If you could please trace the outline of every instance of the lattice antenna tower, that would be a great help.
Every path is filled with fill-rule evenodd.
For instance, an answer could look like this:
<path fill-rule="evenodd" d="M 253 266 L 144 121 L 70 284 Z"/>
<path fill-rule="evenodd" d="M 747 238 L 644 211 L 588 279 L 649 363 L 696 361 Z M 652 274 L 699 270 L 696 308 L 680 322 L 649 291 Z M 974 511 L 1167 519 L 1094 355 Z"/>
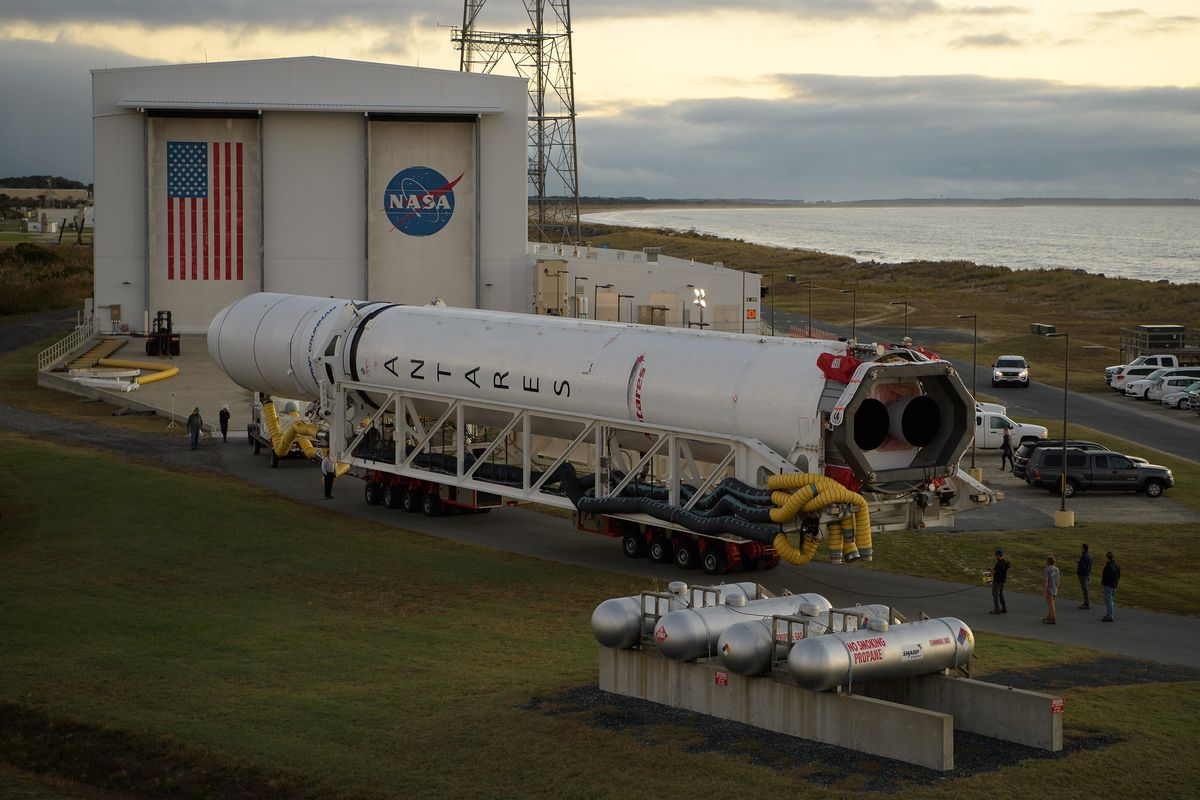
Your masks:
<path fill-rule="evenodd" d="M 460 51 L 460 70 L 466 72 L 493 73 L 499 65 L 509 66 L 529 81 L 528 151 L 528 173 L 533 201 L 530 208 L 530 219 L 535 223 L 539 241 L 580 241 L 578 161 L 576 146 L 575 108 L 569 0 L 522 0 L 530 22 L 525 33 L 479 31 L 475 23 L 487 0 L 464 0 L 462 27 L 454 29 L 451 40 Z"/>

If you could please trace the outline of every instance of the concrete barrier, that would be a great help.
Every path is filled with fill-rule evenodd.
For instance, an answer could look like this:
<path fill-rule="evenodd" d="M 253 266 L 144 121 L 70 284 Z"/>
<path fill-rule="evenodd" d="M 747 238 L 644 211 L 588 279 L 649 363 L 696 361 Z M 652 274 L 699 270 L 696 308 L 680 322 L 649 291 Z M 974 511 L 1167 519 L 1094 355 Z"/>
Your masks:
<path fill-rule="evenodd" d="M 912 707 L 862 695 L 811 691 L 798 687 L 788 679 L 762 676 L 741 676 L 706 663 L 671 661 L 652 651 L 599 648 L 599 685 L 602 690 L 702 713 L 782 733 L 943 771 L 953 769 L 953 718 L 947 713 Z"/>

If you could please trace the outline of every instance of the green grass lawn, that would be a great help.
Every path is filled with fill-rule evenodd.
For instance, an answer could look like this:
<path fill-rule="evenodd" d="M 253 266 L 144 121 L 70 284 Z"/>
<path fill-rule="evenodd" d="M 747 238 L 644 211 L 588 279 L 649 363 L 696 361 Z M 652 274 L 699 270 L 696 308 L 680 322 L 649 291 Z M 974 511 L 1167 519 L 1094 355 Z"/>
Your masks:
<path fill-rule="evenodd" d="M 42 747 L 59 748 L 35 770 L 74 780 L 97 741 L 171 767 L 149 785 L 134 767 L 86 772 L 90 784 L 148 796 L 170 795 L 232 779 L 282 792 L 279 796 L 570 797 L 714 796 L 746 792 L 767 796 L 859 797 L 853 769 L 831 786 L 805 781 L 807 764 L 763 767 L 747 757 L 695 750 L 692 730 L 672 722 L 641 733 L 597 727 L 593 712 L 551 714 L 528 708 L 530 701 L 596 682 L 596 647 L 587 625 L 591 610 L 602 599 L 648 588 L 643 581 L 436 540 L 297 505 L 230 479 L 189 475 L 117 460 L 101 453 L 0 432 L 0 539 L 1 719 L 42 716 L 66 732 L 32 741 L 0 723 L 0 761 L 26 771 Z M 1051 786 L 1059 797 L 1127 796 L 1140 791 L 1166 798 L 1198 778 L 1190 746 L 1199 733 L 1200 682 L 1067 690 L 1067 737 L 1102 735 L 1114 743 L 1052 759 L 1034 758 L 964 778 L 920 784 L 913 796 L 954 798 L 1011 793 L 1013 786 Z M 1087 661 L 1096 655 L 1076 648 L 980 635 L 979 673 Z"/>

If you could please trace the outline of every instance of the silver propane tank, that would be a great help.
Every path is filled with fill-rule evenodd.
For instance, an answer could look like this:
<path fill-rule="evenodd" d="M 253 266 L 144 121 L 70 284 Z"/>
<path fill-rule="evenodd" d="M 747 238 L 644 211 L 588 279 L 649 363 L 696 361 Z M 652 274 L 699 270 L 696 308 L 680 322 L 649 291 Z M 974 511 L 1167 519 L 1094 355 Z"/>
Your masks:
<path fill-rule="evenodd" d="M 780 615 L 796 615 L 805 609 L 817 612 L 814 616 L 826 613 L 832 607 L 827 599 L 817 594 L 797 594 L 742 603 L 735 600 L 724 605 L 701 608 L 686 608 L 663 615 L 654 630 L 654 638 L 659 650 L 664 656 L 677 661 L 688 661 L 718 654 L 718 638 L 730 627 L 740 622 Z"/>
<path fill-rule="evenodd" d="M 891 626 L 887 631 L 866 629 L 853 632 L 828 634 L 796 642 L 788 654 L 788 670 L 799 686 L 817 691 L 823 691 L 842 685 L 931 674 L 967 663 L 973 651 L 974 637 L 969 627 L 958 618 L 939 618 Z"/>
<path fill-rule="evenodd" d="M 722 603 L 733 597 L 743 600 L 753 600 L 759 598 L 758 585 L 753 582 L 744 582 L 708 587 L 691 587 L 683 581 L 673 581 L 668 587 L 669 598 L 665 600 L 646 594 L 608 599 L 597 606 L 591 617 L 591 626 L 594 637 L 603 646 L 616 649 L 634 648 L 641 640 L 643 634 L 647 634 L 652 630 L 654 617 L 649 615 L 668 613 L 675 610 L 709 602 Z"/>
<path fill-rule="evenodd" d="M 801 640 L 804 631 L 798 626 L 791 628 L 791 642 L 788 627 L 782 623 L 776 624 L 769 618 L 739 622 L 724 631 L 718 639 L 718 651 L 723 665 L 732 672 L 743 675 L 763 674 L 769 671 L 775 657 L 783 658 L 793 643 Z M 811 619 L 809 636 L 835 631 L 844 631 L 843 626 L 857 621 L 854 617 L 842 614 L 833 615 L 831 630 L 828 602 L 821 606 L 801 607 L 797 615 Z M 887 605 L 870 604 L 855 608 L 871 620 L 887 620 L 891 611 Z"/>

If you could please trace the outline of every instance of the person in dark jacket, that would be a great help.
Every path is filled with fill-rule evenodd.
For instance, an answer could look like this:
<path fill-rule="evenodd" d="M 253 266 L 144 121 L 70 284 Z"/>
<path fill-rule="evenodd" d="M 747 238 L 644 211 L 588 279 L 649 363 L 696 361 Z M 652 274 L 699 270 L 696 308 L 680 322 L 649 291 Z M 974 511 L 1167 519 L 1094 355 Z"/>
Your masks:
<path fill-rule="evenodd" d="M 994 609 L 988 613 L 995 614 L 1002 614 L 1007 613 L 1004 591 L 1007 575 L 1011 563 L 1004 556 L 1003 549 L 995 549 L 996 561 L 991 571 L 992 581 L 992 593 Z"/>
<path fill-rule="evenodd" d="M 1013 456 L 1013 452 L 1010 430 L 1006 428 L 1004 429 L 1001 451 L 1002 458 L 1001 471 L 1005 471 L 1005 463 L 1008 463 L 1008 470 L 1010 471 L 1014 468 Z"/>
<path fill-rule="evenodd" d="M 224 404 L 219 413 L 219 420 L 220 428 L 224 443 L 227 442 L 228 426 L 229 425 L 230 413 L 228 404 Z"/>
<path fill-rule="evenodd" d="M 198 407 L 197 406 L 189 416 L 186 424 L 190 439 L 191 450 L 198 450 L 198 442 L 203 423 Z"/>
<path fill-rule="evenodd" d="M 1106 613 L 1101 622 L 1113 622 L 1113 609 L 1115 594 L 1120 577 L 1120 566 L 1115 562 L 1113 552 L 1109 550 L 1106 554 L 1106 563 L 1102 575 L 1102 586 L 1104 590 Z"/>
<path fill-rule="evenodd" d="M 1078 607 L 1081 609 L 1090 609 L 1089 592 L 1090 575 L 1092 568 L 1092 557 L 1090 553 L 1088 544 L 1083 543 L 1081 553 L 1077 563 L 1077 573 L 1082 595 L 1082 602 Z"/>

